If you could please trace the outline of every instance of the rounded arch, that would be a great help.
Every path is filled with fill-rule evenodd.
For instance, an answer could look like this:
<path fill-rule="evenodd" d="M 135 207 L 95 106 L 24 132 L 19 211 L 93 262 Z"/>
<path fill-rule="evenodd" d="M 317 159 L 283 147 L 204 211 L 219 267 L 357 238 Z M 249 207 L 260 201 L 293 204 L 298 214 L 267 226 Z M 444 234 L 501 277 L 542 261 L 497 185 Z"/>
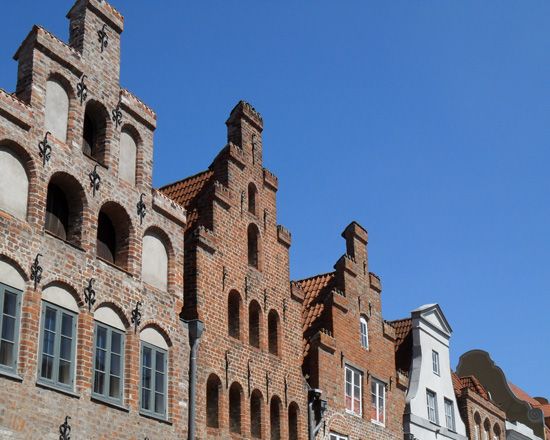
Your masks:
<path fill-rule="evenodd" d="M 220 378 L 215 374 L 213 373 L 209 375 L 206 384 L 206 421 L 208 427 L 216 428 L 220 428 L 220 413 L 222 384 Z"/>
<path fill-rule="evenodd" d="M 65 77 L 60 71 L 52 70 L 49 74 L 47 81 L 57 81 L 63 87 L 65 91 L 68 95 L 70 99 L 74 99 L 76 97 L 76 93 L 70 80 Z"/>
<path fill-rule="evenodd" d="M 130 217 L 124 208 L 118 203 L 111 201 L 107 201 L 102 205 L 98 214 L 96 248 L 97 256 L 102 259 L 126 270 L 129 270 L 129 255 L 130 241 L 133 234 L 133 228 Z"/>
<path fill-rule="evenodd" d="M 239 292 L 235 290 L 231 290 L 228 296 L 227 315 L 228 335 L 234 338 L 239 339 L 241 338 L 241 309 L 242 301 L 241 296 Z"/>
<path fill-rule="evenodd" d="M 251 181 L 248 185 L 248 210 L 251 214 L 256 215 L 257 215 L 257 206 L 258 200 L 257 194 L 258 196 L 258 191 L 256 185 L 252 182 Z"/>
<path fill-rule="evenodd" d="M 26 220 L 27 216 L 28 200 L 31 184 L 31 178 L 37 174 L 32 159 L 25 150 L 16 143 L 10 140 L 0 140 L 0 209 L 22 220 Z"/>
<path fill-rule="evenodd" d="M 169 286 L 170 273 L 175 269 L 173 263 L 175 259 L 172 243 L 168 235 L 159 226 L 151 226 L 145 232 L 143 236 L 142 249 L 142 281 L 163 291 L 167 291 Z"/>
<path fill-rule="evenodd" d="M 229 389 L 229 426 L 230 432 L 240 434 L 242 431 L 242 405 L 243 395 L 244 395 L 242 386 L 237 382 L 233 382 Z"/>
<path fill-rule="evenodd" d="M 96 308 L 94 312 L 94 320 L 108 325 L 124 332 L 125 332 L 128 326 L 125 316 L 122 314 L 119 308 L 115 308 L 112 304 L 104 303 Z"/>
<path fill-rule="evenodd" d="M 97 304 L 94 309 L 94 313 L 101 308 L 108 308 L 112 310 L 116 314 L 118 318 L 122 323 L 124 329 L 128 329 L 130 327 L 131 323 L 124 310 L 117 304 L 111 301 L 104 301 Z"/>
<path fill-rule="evenodd" d="M 110 126 L 110 121 L 109 114 L 104 105 L 95 100 L 90 100 L 86 103 L 82 136 L 83 152 L 96 161 L 104 165 L 108 165 L 108 133 Z"/>
<path fill-rule="evenodd" d="M 160 348 L 168 351 L 171 345 L 172 345 L 170 339 L 164 330 L 155 324 L 148 324 L 142 328 L 140 332 L 140 340 Z"/>
<path fill-rule="evenodd" d="M 501 429 L 498 423 L 495 423 L 493 427 L 493 431 L 494 437 L 496 440 L 499 440 L 501 435 Z"/>
<path fill-rule="evenodd" d="M 119 161 L 118 172 L 119 178 L 135 186 L 136 184 L 138 153 L 141 139 L 137 130 L 131 124 L 125 124 L 122 126 L 119 143 Z"/>
<path fill-rule="evenodd" d="M 281 416 L 282 406 L 281 399 L 277 395 L 273 395 L 271 399 L 270 404 L 270 440 L 279 440 L 282 438 L 281 434 Z"/>
<path fill-rule="evenodd" d="M 13 288 L 23 291 L 25 290 L 25 286 L 28 279 L 24 271 L 19 263 L 8 257 L 4 255 L 0 255 L 0 282 Z"/>
<path fill-rule="evenodd" d="M 42 290 L 42 300 L 59 306 L 78 314 L 80 311 L 81 301 L 76 289 L 64 282 L 56 280 L 46 284 Z"/>
<path fill-rule="evenodd" d="M 289 440 L 298 440 L 299 436 L 300 428 L 299 420 L 300 422 L 300 412 L 299 407 L 297 403 L 293 401 L 290 404 L 288 408 L 288 434 Z"/>
<path fill-rule="evenodd" d="M 250 401 L 250 432 L 252 438 L 262 438 L 263 423 L 263 415 L 264 411 L 263 406 L 263 396 L 260 390 L 254 389 L 251 394 Z"/>
<path fill-rule="evenodd" d="M 247 245 L 248 261 L 248 265 L 255 268 L 259 270 L 261 269 L 261 237 L 259 229 L 254 223 L 250 223 L 248 227 L 247 232 Z"/>
<path fill-rule="evenodd" d="M 261 308 L 259 304 L 256 300 L 252 300 L 249 305 L 248 317 L 249 319 L 249 344 L 254 347 L 261 348 L 261 335 L 262 331 L 261 327 L 262 319 L 262 312 Z"/>
<path fill-rule="evenodd" d="M 69 174 L 60 171 L 55 173 L 51 176 L 48 184 L 44 225 L 46 231 L 60 238 L 78 246 L 81 244 L 83 213 L 87 205 L 87 201 L 84 189 L 76 179 Z"/>
<path fill-rule="evenodd" d="M 484 433 L 487 439 L 491 438 L 490 437 L 491 429 L 491 424 L 488 418 L 485 418 L 483 425 Z"/>
<path fill-rule="evenodd" d="M 50 75 L 46 83 L 45 106 L 45 113 L 44 130 L 52 135 L 63 143 L 67 143 L 68 122 L 69 118 L 70 98 L 69 93 L 67 86 L 67 82 L 62 75 L 56 73 Z"/>
<path fill-rule="evenodd" d="M 268 316 L 268 346 L 269 352 L 275 355 L 280 356 L 280 321 L 278 313 L 274 309 L 270 309 Z"/>

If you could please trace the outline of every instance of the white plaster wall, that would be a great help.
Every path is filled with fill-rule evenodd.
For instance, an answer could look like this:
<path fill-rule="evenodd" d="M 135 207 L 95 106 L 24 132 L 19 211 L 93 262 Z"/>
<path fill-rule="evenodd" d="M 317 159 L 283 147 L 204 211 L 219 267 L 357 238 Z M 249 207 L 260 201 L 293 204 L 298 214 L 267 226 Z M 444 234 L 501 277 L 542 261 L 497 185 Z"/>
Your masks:
<path fill-rule="evenodd" d="M 46 85 L 45 123 L 45 131 L 50 131 L 53 136 L 66 143 L 69 103 L 69 99 L 65 90 L 57 81 L 49 80 Z"/>
<path fill-rule="evenodd" d="M 25 290 L 25 284 L 24 280 L 16 269 L 10 264 L 4 261 L 0 260 L 0 282 L 15 289 L 23 291 Z"/>
<path fill-rule="evenodd" d="M 143 281 L 166 292 L 168 285 L 168 257 L 166 249 L 163 243 L 157 235 L 153 233 L 148 233 L 143 237 L 142 276 Z"/>
<path fill-rule="evenodd" d="M 123 130 L 120 137 L 119 173 L 119 177 L 135 186 L 136 165 L 137 149 L 136 143 L 130 134 Z"/>
<path fill-rule="evenodd" d="M 22 220 L 26 220 L 28 191 L 29 184 L 27 175 L 23 164 L 19 157 L 8 147 L 0 146 L 0 209 L 5 211 Z"/>
<path fill-rule="evenodd" d="M 164 338 L 158 331 L 153 328 L 149 327 L 140 332 L 140 340 L 144 341 L 155 346 L 163 349 L 168 350 L 168 346 Z"/>
<path fill-rule="evenodd" d="M 118 329 L 122 331 L 126 331 L 124 325 L 122 321 L 115 311 L 109 307 L 104 306 L 98 308 L 94 313 L 94 319 L 97 321 Z"/>
<path fill-rule="evenodd" d="M 53 285 L 43 290 L 42 295 L 42 299 L 51 303 L 59 306 L 79 314 L 78 304 L 74 298 L 67 290 L 62 287 Z"/>

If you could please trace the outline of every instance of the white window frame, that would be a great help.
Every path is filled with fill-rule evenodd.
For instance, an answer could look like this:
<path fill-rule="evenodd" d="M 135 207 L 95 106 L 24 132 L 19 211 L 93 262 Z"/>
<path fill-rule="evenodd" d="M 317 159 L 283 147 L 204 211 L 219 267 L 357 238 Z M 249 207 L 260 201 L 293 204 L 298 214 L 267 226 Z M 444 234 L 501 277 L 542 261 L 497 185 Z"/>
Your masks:
<path fill-rule="evenodd" d="M 360 319 L 360 338 L 362 347 L 368 350 L 369 349 L 368 330 L 368 322 L 366 318 L 367 317 L 361 316 Z"/>
<path fill-rule="evenodd" d="M 363 373 L 360 371 L 346 364 L 345 367 L 345 373 L 344 380 L 345 384 L 344 389 L 345 404 L 347 413 L 352 414 L 358 416 L 362 416 L 362 393 Z M 359 392 L 359 408 L 356 408 L 354 396 L 358 388 Z M 351 409 L 348 408 L 347 400 L 351 398 Z M 351 381 L 348 380 L 348 372 L 350 372 Z M 351 393 L 352 394 L 348 394 L 348 384 L 350 389 Z"/>
<path fill-rule="evenodd" d="M 348 436 L 346 436 L 332 432 L 330 432 L 329 439 L 330 440 L 347 440 L 349 439 Z"/>
<path fill-rule="evenodd" d="M 440 374 L 440 360 L 438 351 L 432 350 L 432 369 L 433 373 L 439 376 Z"/>
<path fill-rule="evenodd" d="M 429 389 L 426 389 L 427 403 L 427 410 L 428 420 L 434 424 L 439 425 L 439 421 L 437 403 L 437 393 Z"/>
<path fill-rule="evenodd" d="M 386 395 L 386 384 L 381 381 L 371 377 L 371 403 L 376 411 L 375 419 L 371 417 L 371 422 L 385 427 L 385 423 Z M 380 408 L 380 399 L 382 399 L 382 408 Z"/>
<path fill-rule="evenodd" d="M 455 417 L 454 410 L 454 403 L 452 400 L 445 398 L 444 401 L 445 418 L 446 422 L 446 426 L 449 430 L 454 431 L 456 431 Z"/>

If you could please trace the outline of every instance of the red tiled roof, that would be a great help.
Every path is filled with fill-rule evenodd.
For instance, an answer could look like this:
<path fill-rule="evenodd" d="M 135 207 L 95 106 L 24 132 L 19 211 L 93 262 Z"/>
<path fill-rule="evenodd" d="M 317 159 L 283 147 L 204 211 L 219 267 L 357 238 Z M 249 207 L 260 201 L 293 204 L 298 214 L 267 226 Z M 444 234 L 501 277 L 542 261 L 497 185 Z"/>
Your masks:
<path fill-rule="evenodd" d="M 487 391 L 475 376 L 458 377 L 453 371 L 452 375 L 453 381 L 453 385 L 456 393 L 460 394 L 463 389 L 467 388 L 475 392 L 486 400 L 490 401 L 489 395 Z"/>
<path fill-rule="evenodd" d="M 533 408 L 537 408 L 542 410 L 543 412 L 547 428 L 550 428 L 550 404 L 541 402 L 538 400 L 532 397 L 527 393 L 516 385 L 512 383 L 508 382 L 508 384 L 513 393 L 520 399 L 525 401 L 530 404 Z"/>
<path fill-rule="evenodd" d="M 407 318 L 399 320 L 391 321 L 387 321 L 391 326 L 395 328 L 396 338 L 396 349 L 402 344 L 409 334 L 412 328 L 412 318 Z"/>
<path fill-rule="evenodd" d="M 195 175 L 174 183 L 165 186 L 159 189 L 159 190 L 168 197 L 184 207 L 187 208 L 191 201 L 196 197 L 213 175 L 213 170 L 206 170 Z"/>

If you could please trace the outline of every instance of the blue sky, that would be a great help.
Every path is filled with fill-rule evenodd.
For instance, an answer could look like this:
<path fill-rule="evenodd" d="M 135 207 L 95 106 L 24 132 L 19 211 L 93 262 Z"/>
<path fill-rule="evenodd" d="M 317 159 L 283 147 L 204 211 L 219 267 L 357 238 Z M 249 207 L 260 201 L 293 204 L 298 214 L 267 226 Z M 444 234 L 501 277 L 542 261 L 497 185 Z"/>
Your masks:
<path fill-rule="evenodd" d="M 264 116 L 264 163 L 280 177 L 278 221 L 293 232 L 291 255 L 293 279 L 328 271 L 345 249 L 340 233 L 352 219 L 369 229 L 370 269 L 382 277 L 385 319 L 403 318 L 421 304 L 439 302 L 453 327 L 452 364 L 456 365 L 459 354 L 476 347 L 489 351 L 511 380 L 533 395 L 550 396 L 549 366 L 550 252 L 550 123 L 550 2 L 509 0 L 353 1 L 182 1 L 111 0 L 126 18 L 122 50 L 121 83 L 158 111 L 154 183 L 159 186 L 205 169 L 225 142 L 225 119 L 238 99 L 249 100 Z M 41 24 L 65 41 L 69 23 L 64 19 L 72 1 L 21 1 L 2 4 L 5 19 L 0 44 L 0 87 L 13 91 L 17 68 L 11 57 L 34 23 Z"/>

